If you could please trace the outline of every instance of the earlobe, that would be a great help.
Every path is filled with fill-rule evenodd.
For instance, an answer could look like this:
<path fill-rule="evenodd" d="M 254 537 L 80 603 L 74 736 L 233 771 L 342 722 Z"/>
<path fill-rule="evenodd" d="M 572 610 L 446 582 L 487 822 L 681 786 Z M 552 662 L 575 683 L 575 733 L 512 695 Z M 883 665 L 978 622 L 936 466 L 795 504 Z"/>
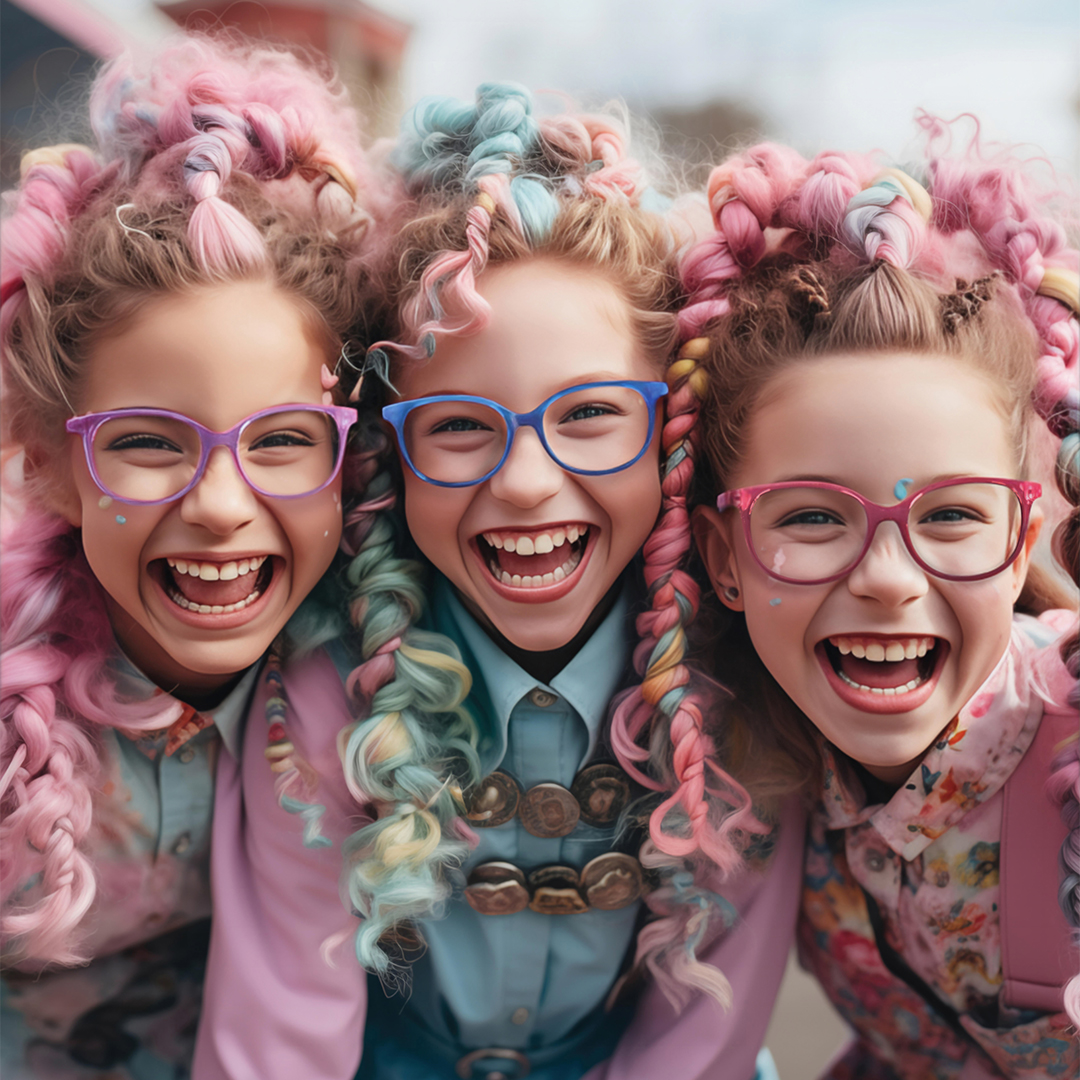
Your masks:
<path fill-rule="evenodd" d="M 740 576 L 733 549 L 732 523 L 713 507 L 701 506 L 694 509 L 691 518 L 691 526 L 701 558 L 706 567 L 711 582 L 720 599 L 728 608 L 738 611 L 744 610 Z"/>

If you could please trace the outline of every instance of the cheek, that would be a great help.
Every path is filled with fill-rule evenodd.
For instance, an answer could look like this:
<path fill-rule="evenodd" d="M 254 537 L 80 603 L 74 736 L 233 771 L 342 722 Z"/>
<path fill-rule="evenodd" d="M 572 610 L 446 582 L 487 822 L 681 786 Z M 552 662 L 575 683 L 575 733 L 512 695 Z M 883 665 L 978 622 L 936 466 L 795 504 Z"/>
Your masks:
<path fill-rule="evenodd" d="M 404 510 L 409 532 L 425 556 L 439 569 L 446 573 L 448 567 L 461 562 L 459 530 L 471 499 L 471 489 L 442 488 L 422 481 L 406 469 L 404 480 Z"/>

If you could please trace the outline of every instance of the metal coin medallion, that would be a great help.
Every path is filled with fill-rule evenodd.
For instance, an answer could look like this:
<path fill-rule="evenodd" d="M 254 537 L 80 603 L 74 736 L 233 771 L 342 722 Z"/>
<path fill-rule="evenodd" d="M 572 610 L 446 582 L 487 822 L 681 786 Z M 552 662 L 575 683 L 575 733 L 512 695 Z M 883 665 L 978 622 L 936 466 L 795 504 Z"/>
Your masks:
<path fill-rule="evenodd" d="M 479 913 L 485 915 L 513 914 L 522 910 L 529 905 L 529 894 L 524 873 L 513 864 L 494 861 L 477 865 L 470 873 L 465 891 L 465 897 L 470 906 Z"/>
<path fill-rule="evenodd" d="M 544 838 L 554 838 L 569 835 L 577 825 L 580 815 L 578 802 L 568 789 L 559 784 L 547 782 L 532 786 L 523 796 L 518 807 L 518 813 L 523 827 L 532 835 Z"/>
<path fill-rule="evenodd" d="M 606 827 L 614 824 L 629 801 L 631 792 L 629 778 L 621 768 L 612 764 L 595 764 L 586 767 L 576 776 L 570 790 L 579 804 L 581 820 L 594 827 Z"/>
<path fill-rule="evenodd" d="M 587 864 L 581 874 L 581 887 L 591 907 L 601 910 L 615 910 L 631 905 L 641 896 L 643 889 L 643 878 L 641 866 L 637 859 L 623 853 L 609 852 L 594 859 Z"/>
<path fill-rule="evenodd" d="M 588 906 L 578 890 L 578 873 L 572 867 L 555 865 L 541 868 L 529 875 L 529 883 L 533 891 L 529 907 L 540 914 L 557 915 L 582 913 L 588 910 Z"/>
<path fill-rule="evenodd" d="M 469 797 L 469 806 L 466 816 L 472 826 L 482 828 L 495 827 L 512 820 L 517 813 L 521 798 L 521 790 L 516 780 L 506 772 L 496 771 L 482 779 Z"/>

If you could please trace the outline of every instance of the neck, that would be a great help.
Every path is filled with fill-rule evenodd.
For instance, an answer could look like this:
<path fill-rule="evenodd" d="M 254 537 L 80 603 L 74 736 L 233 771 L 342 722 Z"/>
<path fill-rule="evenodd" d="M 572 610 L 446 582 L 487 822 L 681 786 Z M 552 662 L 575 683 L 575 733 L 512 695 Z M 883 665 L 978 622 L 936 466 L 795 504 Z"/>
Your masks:
<path fill-rule="evenodd" d="M 622 583 L 621 579 L 615 582 L 592 612 L 582 627 L 570 641 L 556 649 L 541 652 L 525 650 L 516 645 L 497 630 L 469 599 L 455 589 L 455 593 L 495 644 L 511 659 L 530 675 L 542 683 L 549 684 L 577 654 L 611 610 L 620 594 Z"/>

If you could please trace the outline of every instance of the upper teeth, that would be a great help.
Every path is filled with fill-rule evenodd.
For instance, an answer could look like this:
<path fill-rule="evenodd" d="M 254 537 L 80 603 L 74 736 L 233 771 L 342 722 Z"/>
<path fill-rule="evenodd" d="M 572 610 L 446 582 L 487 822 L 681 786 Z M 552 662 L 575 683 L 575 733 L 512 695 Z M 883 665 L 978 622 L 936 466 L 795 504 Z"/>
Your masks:
<path fill-rule="evenodd" d="M 876 662 L 887 661 L 897 661 L 925 656 L 927 652 L 934 648 L 935 637 L 919 637 L 899 638 L 887 641 L 863 639 L 845 636 L 834 636 L 827 639 L 842 653 Z"/>
<path fill-rule="evenodd" d="M 179 574 L 185 574 L 207 581 L 223 580 L 228 581 L 258 570 L 265 561 L 267 556 L 241 559 L 220 564 L 167 558 L 168 565 Z"/>
<path fill-rule="evenodd" d="M 525 556 L 548 553 L 561 546 L 568 541 L 573 543 L 588 532 L 588 525 L 568 525 L 550 531 L 528 534 L 500 534 L 492 532 L 486 532 L 482 534 L 484 540 L 495 548 Z"/>

